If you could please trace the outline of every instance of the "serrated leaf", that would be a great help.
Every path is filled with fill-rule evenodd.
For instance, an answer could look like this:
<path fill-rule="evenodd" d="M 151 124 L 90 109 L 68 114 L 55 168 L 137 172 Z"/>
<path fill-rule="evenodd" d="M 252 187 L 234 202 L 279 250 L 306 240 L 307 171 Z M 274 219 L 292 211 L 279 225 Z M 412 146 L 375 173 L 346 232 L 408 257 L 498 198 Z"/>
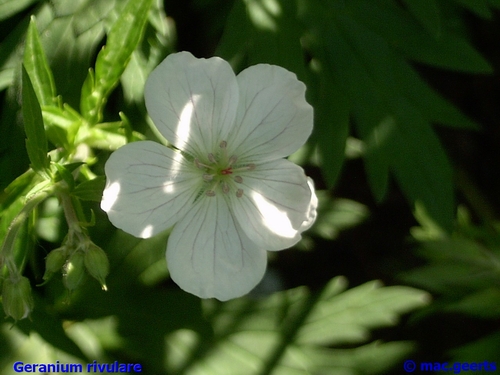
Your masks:
<path fill-rule="evenodd" d="M 390 367 L 411 349 L 410 343 L 390 343 L 385 347 L 371 344 L 349 349 L 331 348 L 336 344 L 354 343 L 361 344 L 369 338 L 369 329 L 395 324 L 399 315 L 426 304 L 428 297 L 425 292 L 406 287 L 381 287 L 379 283 L 373 282 L 345 291 L 346 283 L 342 278 L 336 278 L 327 285 L 319 296 L 314 297 L 304 287 L 281 292 L 260 300 L 240 299 L 222 304 L 215 304 L 211 301 L 205 301 L 207 318 L 212 322 L 215 336 L 212 340 L 200 337 L 192 331 L 178 330 L 167 338 L 167 370 L 173 373 L 187 367 L 189 375 L 236 374 L 244 375 L 261 374 L 299 375 L 316 374 L 372 374 Z M 369 368 L 370 359 L 376 366 Z"/>
<path fill-rule="evenodd" d="M 451 167 L 437 138 L 430 127 L 430 121 L 445 120 L 449 123 L 457 122 L 464 126 L 469 126 L 474 123 L 450 109 L 445 101 L 434 101 L 420 98 L 420 94 L 428 95 L 429 91 L 403 57 L 395 52 L 384 38 L 360 22 L 349 12 L 338 9 L 332 17 L 325 16 L 327 9 L 319 8 L 312 14 L 323 17 L 322 33 L 318 36 L 326 48 L 328 65 L 337 82 L 350 97 L 356 126 L 365 146 L 364 158 L 369 183 L 375 198 L 381 201 L 387 190 L 389 169 L 395 174 L 411 205 L 420 199 L 432 216 L 443 228 L 450 230 L 454 212 Z M 429 150 L 424 156 L 420 151 L 423 147 Z M 365 2 L 354 0 L 358 5 Z"/>
<path fill-rule="evenodd" d="M 48 147 L 45 132 L 41 109 L 39 104 L 29 76 L 23 64 L 22 73 L 22 111 L 25 131 L 27 136 L 26 145 L 32 168 L 37 172 L 47 174 L 49 167 L 49 160 L 47 156 Z"/>
<path fill-rule="evenodd" d="M 364 205 L 356 201 L 340 198 L 332 199 L 322 191 L 317 191 L 317 194 L 319 201 L 318 217 L 312 229 L 313 233 L 325 239 L 335 239 L 342 230 L 358 225 L 368 216 L 369 212 L 368 208 Z"/>
<path fill-rule="evenodd" d="M 100 202 L 102 198 L 102 194 L 105 186 L 105 181 L 106 181 L 104 176 L 99 176 L 89 181 L 85 181 L 76 186 L 76 188 L 72 191 L 72 195 L 82 200 L 87 201 L 93 201 Z"/>
<path fill-rule="evenodd" d="M 53 75 L 48 64 L 44 50 L 41 44 L 36 25 L 34 16 L 32 16 L 30 22 L 27 33 L 24 54 L 24 65 L 32 81 L 33 86 L 40 104 L 42 106 L 55 105 L 56 90 Z"/>
<path fill-rule="evenodd" d="M 90 71 L 82 89 L 81 107 L 82 113 L 87 120 L 92 124 L 98 123 L 102 117 L 102 111 L 108 96 L 118 83 L 120 78 L 124 71 L 132 54 L 142 37 L 147 20 L 149 10 L 151 6 L 152 0 L 129 0 L 116 22 L 112 26 L 107 38 L 107 43 L 98 55 L 95 67 L 95 75 Z"/>
<path fill-rule="evenodd" d="M 353 0 L 348 2 L 349 17 L 376 33 L 389 43 L 393 48 L 402 52 L 411 60 L 447 69 L 475 73 L 491 73 L 493 69 L 490 63 L 478 53 L 464 37 L 443 29 L 439 38 L 429 38 L 426 34 L 421 32 L 421 26 L 392 1 Z"/>
<path fill-rule="evenodd" d="M 325 292 L 329 298 L 318 302 L 310 312 L 297 333 L 296 343 L 330 345 L 342 343 L 358 343 L 369 339 L 369 329 L 396 324 L 398 316 L 426 304 L 430 299 L 426 293 L 412 288 L 400 286 L 384 287 L 378 282 L 369 282 L 338 295 L 332 294 L 328 289 L 334 286 L 327 285 Z M 332 330 L 332 326 L 337 328 Z"/>
<path fill-rule="evenodd" d="M 243 60 L 250 65 L 261 63 L 267 63 L 279 65 L 295 73 L 301 81 L 306 81 L 306 76 L 302 48 L 300 42 L 302 34 L 302 26 L 296 16 L 298 6 L 296 1 L 284 0 L 275 0 L 267 4 L 260 1 L 247 0 L 235 2 L 227 21 L 223 35 L 217 49 L 216 54 L 231 62 L 238 71 Z"/>

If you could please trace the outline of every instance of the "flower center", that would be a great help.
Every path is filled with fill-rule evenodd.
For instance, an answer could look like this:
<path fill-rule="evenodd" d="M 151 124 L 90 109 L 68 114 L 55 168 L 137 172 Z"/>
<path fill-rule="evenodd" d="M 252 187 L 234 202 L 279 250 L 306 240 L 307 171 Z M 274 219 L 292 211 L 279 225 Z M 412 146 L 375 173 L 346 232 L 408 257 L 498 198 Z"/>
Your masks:
<path fill-rule="evenodd" d="M 238 172 L 251 170 L 255 169 L 255 164 L 235 165 L 238 159 L 239 158 L 235 155 L 228 157 L 227 150 L 227 141 L 223 141 L 219 143 L 220 150 L 214 154 L 210 152 L 207 156 L 208 163 L 203 163 L 197 158 L 194 160 L 195 166 L 203 171 L 203 179 L 206 184 L 205 189 L 205 196 L 214 197 L 219 190 L 224 194 L 229 194 L 232 190 L 238 198 L 242 197 L 244 193 L 243 189 L 236 184 L 243 184 L 243 177 L 237 174 Z"/>

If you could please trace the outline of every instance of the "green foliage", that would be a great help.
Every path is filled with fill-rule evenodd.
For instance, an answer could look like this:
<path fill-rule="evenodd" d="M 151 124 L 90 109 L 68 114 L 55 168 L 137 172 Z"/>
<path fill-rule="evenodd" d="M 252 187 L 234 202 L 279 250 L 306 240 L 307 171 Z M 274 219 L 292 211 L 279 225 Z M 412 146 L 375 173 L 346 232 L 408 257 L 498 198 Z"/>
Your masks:
<path fill-rule="evenodd" d="M 423 212 L 419 212 L 416 216 L 419 220 L 421 226 L 413 229 L 413 236 L 421 242 L 417 253 L 429 263 L 424 266 L 401 273 L 401 278 L 404 282 L 421 287 L 434 293 L 439 297 L 423 314 L 429 314 L 436 311 L 449 314 L 461 314 L 483 320 L 491 319 L 495 320 L 500 317 L 500 235 L 498 228 L 478 226 L 472 224 L 468 215 L 464 208 L 460 208 L 458 218 L 458 225 L 451 237 L 441 229 Z M 455 361 L 470 361 L 474 358 L 488 357 L 491 362 L 500 360 L 498 355 L 500 347 L 499 332 L 495 332 L 476 341 L 454 349 L 452 354 Z"/>
<path fill-rule="evenodd" d="M 40 173 L 47 173 L 49 168 L 49 160 L 47 157 L 47 153 L 48 149 L 41 109 L 39 104 L 32 84 L 29 76 L 23 65 L 23 76 L 22 80 L 23 84 L 22 92 L 23 104 L 23 118 L 26 135 L 26 146 L 31 163 L 31 167 L 36 171 Z"/>
<path fill-rule="evenodd" d="M 144 84 L 149 73 L 167 54 L 175 51 L 176 22 L 182 31 L 183 12 L 166 14 L 165 9 L 188 6 L 203 10 L 213 7 L 217 12 L 203 12 L 203 22 L 194 29 L 214 25 L 207 50 L 230 61 L 237 72 L 256 63 L 278 64 L 294 72 L 307 86 L 307 97 L 315 111 L 314 134 L 296 158 L 316 168 L 317 186 L 336 187 L 349 160 L 362 157 L 369 193 L 376 199 L 372 207 L 352 199 L 332 196 L 331 191 L 319 191 L 318 220 L 298 247 L 314 255 L 323 247 L 336 256 L 336 242 L 343 232 L 366 222 L 371 210 L 392 193 L 391 178 L 399 185 L 421 226 L 410 231 L 426 265 L 402 272 L 400 281 L 432 292 L 437 299 L 413 319 L 433 314 L 460 314 L 488 322 L 500 318 L 500 237 L 489 213 L 485 225 L 474 226 L 461 210 L 455 219 L 454 169 L 434 126 L 473 131 L 481 128 L 435 91 L 419 73 L 421 65 L 462 74 L 491 74 L 492 68 L 470 42 L 463 11 L 488 20 L 500 6 L 500 0 L 235 0 L 226 18 L 222 17 L 223 0 L 198 0 L 182 6 L 171 0 L 0 0 L 0 171 L 0 282 L 10 288 L 10 277 L 21 276 L 26 290 L 32 289 L 35 305 L 22 293 L 6 292 L 3 309 L 17 320 L 30 313 L 30 319 L 0 326 L 0 372 L 11 373 L 13 359 L 30 363 L 112 361 L 122 359 L 139 362 L 151 374 L 378 374 L 387 372 L 416 348 L 412 341 L 380 341 L 373 330 L 398 324 L 399 317 L 429 303 L 427 293 L 405 286 L 382 287 L 374 281 L 347 290 L 344 278 L 333 278 L 333 264 L 317 265 L 330 272 L 330 281 L 315 293 L 305 286 L 261 296 L 257 294 L 225 303 L 200 300 L 168 286 L 164 255 L 168 232 L 147 240 L 135 239 L 112 227 L 98 206 L 105 184 L 103 168 L 109 152 L 134 141 L 153 137 L 143 103 Z M 500 363 L 500 334 L 495 331 L 449 352 L 456 361 L 477 361 L 485 356 Z M 189 13 L 190 29 L 197 18 Z M 391 227 L 383 235 L 392 239 Z M 180 34 L 182 44 L 190 39 Z"/>
<path fill-rule="evenodd" d="M 345 279 L 337 278 L 328 283 L 319 295 L 313 295 L 304 288 L 294 289 L 276 294 L 263 300 L 237 300 L 221 305 L 207 301 L 205 305 L 207 318 L 214 328 L 214 338 L 205 341 L 195 333 L 184 330 L 174 332 L 167 342 L 167 357 L 169 373 L 180 374 L 228 374 L 236 372 L 240 374 L 303 374 L 316 373 L 333 374 L 342 371 L 347 374 L 364 374 L 379 373 L 388 369 L 388 364 L 408 354 L 411 346 L 408 342 L 368 344 L 356 349 L 340 349 L 335 346 L 350 344 L 360 344 L 368 340 L 370 328 L 395 324 L 398 315 L 426 303 L 426 294 L 406 287 L 390 287 L 382 288 L 376 283 L 369 283 L 346 291 Z"/>
<path fill-rule="evenodd" d="M 152 0 L 143 0 L 139 1 L 131 0 L 127 4 L 118 19 L 113 25 L 108 34 L 108 45 L 102 49 L 97 58 L 95 69 L 95 74 L 91 69 L 82 89 L 80 108 L 83 115 L 92 125 L 102 120 L 102 113 L 103 107 L 110 93 L 116 86 L 126 67 L 132 53 L 136 48 L 142 37 L 147 19 Z"/>
<path fill-rule="evenodd" d="M 342 166 L 349 119 L 354 117 L 356 129 L 366 147 L 364 157 L 368 180 L 375 198 L 380 201 L 387 195 L 389 172 L 393 173 L 411 204 L 421 201 L 435 220 L 447 230 L 452 228 L 454 206 L 451 165 L 431 125 L 435 123 L 455 127 L 476 128 L 475 124 L 433 91 L 418 75 L 410 64 L 414 61 L 448 69 L 477 73 L 490 73 L 492 68 L 470 45 L 462 36 L 456 34 L 440 17 L 440 9 L 443 5 L 436 2 L 407 1 L 408 10 L 393 1 L 273 1 L 255 1 L 236 2 L 231 13 L 217 53 L 238 66 L 262 62 L 277 63 L 297 73 L 304 80 L 309 67 L 309 96 L 315 108 L 315 138 L 322 157 L 322 168 L 329 187 L 334 185 Z M 304 64 L 304 52 L 309 55 L 310 64 Z"/>

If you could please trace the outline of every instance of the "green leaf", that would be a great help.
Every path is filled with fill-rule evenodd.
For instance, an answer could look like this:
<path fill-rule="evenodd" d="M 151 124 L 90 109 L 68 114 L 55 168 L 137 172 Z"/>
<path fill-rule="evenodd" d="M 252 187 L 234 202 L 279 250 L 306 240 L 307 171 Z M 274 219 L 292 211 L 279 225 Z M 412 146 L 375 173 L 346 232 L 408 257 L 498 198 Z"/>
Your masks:
<path fill-rule="evenodd" d="M 318 68 L 319 72 L 315 74 L 311 84 L 313 89 L 311 102 L 315 109 L 315 123 L 312 141 L 317 144 L 321 158 L 321 162 L 322 170 L 329 188 L 334 186 L 344 163 L 347 137 L 349 133 L 351 106 L 348 95 L 334 78 L 328 66 L 328 59 L 319 48 L 314 52 L 321 62 Z"/>
<path fill-rule="evenodd" d="M 16 200 L 26 193 L 29 190 L 37 183 L 37 176 L 32 169 L 26 170 L 26 172 L 19 176 L 13 181 L 5 188 L 5 195 L 0 195 L 0 217 L 2 211 L 8 207 Z"/>
<path fill-rule="evenodd" d="M 2 21 L 17 13 L 21 11 L 30 5 L 38 1 L 39 0 L 0 0 L 0 21 Z"/>
<path fill-rule="evenodd" d="M 365 341 L 369 336 L 369 329 L 388 326 L 395 324 L 399 315 L 423 306 L 430 301 L 429 296 L 424 292 L 411 288 L 402 286 L 382 287 L 379 282 L 373 281 L 343 292 L 342 283 L 337 279 L 326 286 L 319 301 L 313 307 L 299 329 L 295 340 L 296 344 L 305 344 L 328 345 L 344 343 L 359 343 Z M 337 329 L 331 329 L 334 325 Z"/>
<path fill-rule="evenodd" d="M 428 0 L 424 1 L 418 0 L 404 0 L 404 2 L 408 8 L 408 9 L 428 32 L 431 36 L 438 37 L 441 31 L 441 23 L 438 4 L 435 0 Z"/>
<path fill-rule="evenodd" d="M 108 96 L 118 83 L 120 78 L 124 71 L 133 52 L 136 48 L 142 38 L 152 0 L 129 0 L 118 19 L 112 26 L 107 38 L 107 43 L 98 55 L 95 67 L 95 74 L 90 71 L 82 89 L 81 108 L 82 113 L 87 120 L 92 124 L 98 123 L 102 118 L 102 112 Z"/>
<path fill-rule="evenodd" d="M 35 17 L 32 15 L 27 33 L 26 42 L 24 53 L 24 65 L 32 81 L 40 105 L 44 106 L 53 105 L 55 104 L 56 90 L 53 75 L 47 62 L 46 56 L 40 41 L 35 21 Z"/>
<path fill-rule="evenodd" d="M 475 242 L 462 237 L 426 242 L 418 250 L 418 254 L 428 260 L 429 264 L 402 274 L 401 279 L 407 283 L 419 286 L 431 291 L 444 294 L 449 298 L 454 297 L 462 298 L 473 292 L 486 289 L 499 283 L 499 272 L 500 256 L 490 250 Z"/>
<path fill-rule="evenodd" d="M 495 319 L 500 317 L 500 289 L 491 287 L 476 292 L 466 296 L 457 302 L 447 305 L 443 310 L 450 312 L 456 312 L 474 316 L 486 319 Z"/>
<path fill-rule="evenodd" d="M 358 225 L 368 217 L 369 211 L 366 206 L 356 201 L 340 198 L 332 199 L 323 191 L 317 191 L 317 194 L 319 201 L 318 217 L 312 229 L 313 233 L 325 239 L 334 239 L 338 236 L 340 232 L 351 227 Z"/>
<path fill-rule="evenodd" d="M 93 201 L 100 202 L 102 198 L 102 194 L 104 189 L 106 180 L 104 176 L 99 176 L 89 181 L 85 181 L 76 186 L 76 187 L 71 194 L 76 197 L 82 200 L 87 201 Z"/>
<path fill-rule="evenodd" d="M 489 363 L 493 362 L 500 363 L 500 332 L 496 331 L 480 339 L 468 343 L 452 350 L 451 349 L 452 361 L 455 362 L 472 362 L 477 361 L 478 358 L 488 358 Z M 487 374 L 492 372 L 477 372 Z"/>
<path fill-rule="evenodd" d="M 356 126 L 365 146 L 364 158 L 369 183 L 375 198 L 381 201 L 387 192 L 389 169 L 394 173 L 410 204 L 421 201 L 435 221 L 446 230 L 450 230 L 453 222 L 454 206 L 451 167 L 440 143 L 429 122 L 438 120 L 460 126 L 470 127 L 475 124 L 467 119 L 443 100 L 434 100 L 438 95 L 429 96 L 430 90 L 407 63 L 382 36 L 371 30 L 342 8 L 333 12 L 329 9 L 313 8 L 306 22 L 318 22 L 318 17 L 323 17 L 315 44 L 319 39 L 319 47 L 312 43 L 311 53 L 321 59 L 320 46 L 324 45 L 327 64 L 336 82 L 349 97 Z M 422 100 L 421 95 L 427 96 Z M 428 152 L 422 153 L 423 148 Z"/>
<path fill-rule="evenodd" d="M 231 62 L 238 69 L 243 67 L 242 62 L 252 65 L 259 63 L 267 63 L 281 66 L 295 73 L 301 81 L 305 81 L 306 73 L 300 40 L 303 31 L 302 26 L 297 18 L 297 2 L 293 0 L 276 0 L 269 4 L 262 1 L 247 0 L 235 2 L 227 21 L 223 35 L 216 51 L 216 55 L 220 56 Z"/>
<path fill-rule="evenodd" d="M 353 0 L 348 2 L 349 17 L 380 36 L 385 40 L 395 49 L 405 54 L 409 59 L 442 68 L 473 73 L 491 73 L 493 68 L 471 45 L 465 38 L 444 28 L 439 38 L 430 38 L 426 33 L 422 33 L 421 27 L 414 18 L 410 17 L 404 10 L 397 6 L 395 2 L 387 1 Z"/>
<path fill-rule="evenodd" d="M 489 7 L 488 2 L 487 0 L 452 0 L 461 5 L 465 8 L 471 11 L 480 17 L 488 19 L 490 19 L 493 15 Z"/>
<path fill-rule="evenodd" d="M 394 342 L 386 344 L 376 343 L 354 347 L 369 340 L 370 329 L 394 325 L 400 315 L 425 305 L 429 298 L 426 293 L 407 287 L 381 287 L 378 282 L 371 282 L 346 291 L 346 281 L 342 278 L 335 278 L 327 285 L 319 296 L 314 296 L 304 287 L 277 293 L 261 300 L 242 298 L 222 304 L 211 301 L 204 301 L 207 319 L 212 323 L 214 334 L 213 339 L 201 337 L 192 331 L 178 330 L 167 338 L 167 372 L 172 373 L 182 373 L 182 369 L 189 368 L 189 374 L 212 374 L 235 373 L 243 375 L 260 374 L 291 374 L 295 375 L 344 373 L 349 374 L 371 374 L 386 371 L 410 352 L 412 345 L 404 342 Z"/>
<path fill-rule="evenodd" d="M 26 136 L 27 136 L 26 145 L 32 168 L 37 172 L 47 174 L 49 167 L 49 160 L 47 156 L 48 147 L 45 132 L 41 109 L 29 76 L 23 64 L 22 73 L 22 111 Z"/>
<path fill-rule="evenodd" d="M 401 111 L 398 111 L 397 125 L 393 129 L 393 136 L 390 141 L 391 147 L 391 168 L 408 200 L 414 204 L 418 201 L 422 203 L 428 213 L 440 227 L 451 233 L 453 226 L 455 207 L 453 188 L 452 168 L 438 138 L 428 123 L 420 118 L 418 112 L 407 105 L 404 111 L 405 104 L 401 103 Z M 427 152 L 421 152 L 424 147 Z"/>
<path fill-rule="evenodd" d="M 155 0 L 150 11 L 148 21 L 142 41 L 132 54 L 131 58 L 126 68 L 121 77 L 120 83 L 123 90 L 124 99 L 128 103 L 143 103 L 144 99 L 144 88 L 146 80 L 152 70 L 161 62 L 164 57 L 166 52 L 173 50 L 175 29 L 172 22 L 170 22 L 165 13 L 163 1 L 159 0 Z"/>

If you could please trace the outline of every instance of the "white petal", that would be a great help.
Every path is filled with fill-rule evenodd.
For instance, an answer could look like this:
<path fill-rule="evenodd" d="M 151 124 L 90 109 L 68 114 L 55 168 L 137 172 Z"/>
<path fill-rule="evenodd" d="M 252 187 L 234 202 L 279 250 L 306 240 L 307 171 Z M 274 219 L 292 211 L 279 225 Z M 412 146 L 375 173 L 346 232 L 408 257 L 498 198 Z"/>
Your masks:
<path fill-rule="evenodd" d="M 206 59 L 198 59 L 186 51 L 169 55 L 164 61 L 155 68 L 148 78 L 145 87 L 145 101 L 148 112 L 158 129 L 166 139 L 178 148 L 198 157 L 205 156 L 218 147 L 221 141 L 226 139 L 230 128 L 234 122 L 238 99 L 238 91 L 236 77 L 229 64 L 225 61 L 217 57 Z"/>
<path fill-rule="evenodd" d="M 257 165 L 255 170 L 241 174 L 242 182 L 236 186 L 244 191 L 240 198 L 230 193 L 231 207 L 242 228 L 249 238 L 259 246 L 268 250 L 280 250 L 292 246 L 300 240 L 304 222 L 308 221 L 312 214 L 311 209 L 312 192 L 302 168 L 284 159 Z"/>
<path fill-rule="evenodd" d="M 310 189 L 311 193 L 311 197 L 307 211 L 306 218 L 302 224 L 300 230 L 301 232 L 305 231 L 311 227 L 314 223 L 316 219 L 317 215 L 318 200 L 317 196 L 315 192 L 314 181 L 309 177 L 307 177 L 308 185 Z"/>
<path fill-rule="evenodd" d="M 137 237 L 148 238 L 174 225 L 187 211 L 194 200 L 201 177 L 200 173 L 195 168 L 187 163 L 182 155 L 153 141 L 141 141 L 128 144 L 115 151 L 106 162 L 105 171 L 107 180 L 101 203 L 101 208 L 106 211 L 111 222 L 117 227 Z"/>
<path fill-rule="evenodd" d="M 167 248 L 167 262 L 171 277 L 183 290 L 203 298 L 216 298 L 223 301 L 242 296 L 252 290 L 262 278 L 266 269 L 267 259 L 266 251 L 257 247 L 246 236 L 239 227 L 224 198 L 225 197 L 202 197 L 191 210 L 174 228 L 169 238 Z"/>
<path fill-rule="evenodd" d="M 313 123 L 313 108 L 305 101 L 305 94 L 306 86 L 296 78 L 294 74 L 281 67 L 264 64 L 259 64 L 248 68 L 241 72 L 237 77 L 240 92 L 236 122 L 228 140 L 228 152 L 237 156 L 240 160 L 244 159 L 253 162 L 273 160 L 290 155 L 304 144 L 312 131 Z"/>

